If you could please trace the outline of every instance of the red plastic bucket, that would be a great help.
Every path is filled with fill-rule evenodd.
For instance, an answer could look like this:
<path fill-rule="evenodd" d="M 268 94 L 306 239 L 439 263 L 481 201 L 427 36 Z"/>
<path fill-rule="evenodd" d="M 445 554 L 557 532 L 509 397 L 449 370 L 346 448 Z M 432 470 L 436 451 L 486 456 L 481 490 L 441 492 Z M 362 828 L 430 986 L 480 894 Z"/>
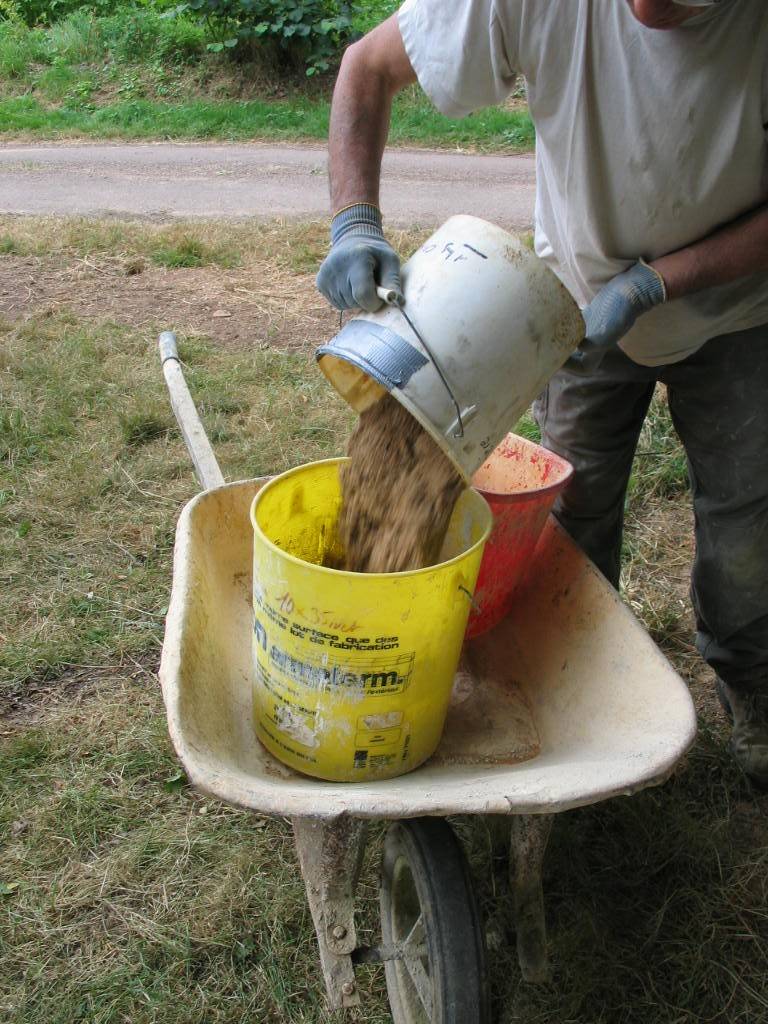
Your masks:
<path fill-rule="evenodd" d="M 516 588 L 523 576 L 556 497 L 569 481 L 574 468 L 564 459 L 529 440 L 510 433 L 475 474 L 472 481 L 473 485 L 488 501 L 494 517 L 494 524 L 483 555 L 475 595 L 475 609 L 470 616 L 466 633 L 467 638 L 484 633 L 498 623 L 508 612 Z"/>

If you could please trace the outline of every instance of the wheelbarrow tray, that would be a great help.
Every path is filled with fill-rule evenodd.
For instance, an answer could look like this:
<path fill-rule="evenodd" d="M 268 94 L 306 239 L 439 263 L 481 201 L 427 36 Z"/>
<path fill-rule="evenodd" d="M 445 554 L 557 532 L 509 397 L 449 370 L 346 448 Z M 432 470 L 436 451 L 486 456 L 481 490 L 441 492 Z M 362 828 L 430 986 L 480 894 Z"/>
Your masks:
<path fill-rule="evenodd" d="M 533 566 L 507 618 L 491 632 L 471 642 L 474 655 L 524 692 L 540 737 L 540 754 L 518 764 L 484 763 L 479 735 L 477 762 L 456 764 L 432 759 L 410 774 L 391 780 L 349 784 L 330 783 L 300 775 L 276 761 L 257 741 L 252 718 L 252 541 L 249 507 L 264 478 L 220 486 L 200 493 L 184 507 L 177 528 L 172 589 L 160 673 L 172 741 L 193 785 L 215 797 L 257 811 L 301 817 L 405 818 L 424 815 L 479 814 L 547 814 L 625 794 L 662 782 L 695 738 L 696 718 L 688 689 L 605 579 L 551 517 L 536 550 Z M 500 700 L 498 712 L 504 714 L 507 704 Z"/>

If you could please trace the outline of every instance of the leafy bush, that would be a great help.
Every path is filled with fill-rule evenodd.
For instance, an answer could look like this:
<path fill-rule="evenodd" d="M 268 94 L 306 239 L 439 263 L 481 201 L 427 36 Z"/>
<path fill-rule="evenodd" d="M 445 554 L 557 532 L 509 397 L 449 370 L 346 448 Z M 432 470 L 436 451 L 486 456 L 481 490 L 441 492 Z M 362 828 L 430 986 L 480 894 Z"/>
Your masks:
<path fill-rule="evenodd" d="M 23 23 L 23 16 L 17 0 L 0 0 L 0 22 Z"/>
<path fill-rule="evenodd" d="M 146 63 L 151 60 L 163 64 L 190 63 L 208 51 L 232 53 L 239 59 L 252 57 L 254 48 L 264 51 L 281 71 L 304 67 L 309 75 L 326 70 L 352 32 L 351 6 L 340 0 L 185 0 L 125 0 L 117 5 L 109 0 L 0 0 L 0 76 L 27 80 L 30 64 L 94 64 L 106 61 L 122 64 Z"/>
<path fill-rule="evenodd" d="M 235 50 L 259 42 L 272 44 L 286 65 L 305 65 L 308 76 L 327 69 L 352 30 L 350 5 L 339 0 L 188 0 L 177 9 L 193 13 L 205 23 L 214 41 L 208 47 L 215 52 L 227 49 Z"/>

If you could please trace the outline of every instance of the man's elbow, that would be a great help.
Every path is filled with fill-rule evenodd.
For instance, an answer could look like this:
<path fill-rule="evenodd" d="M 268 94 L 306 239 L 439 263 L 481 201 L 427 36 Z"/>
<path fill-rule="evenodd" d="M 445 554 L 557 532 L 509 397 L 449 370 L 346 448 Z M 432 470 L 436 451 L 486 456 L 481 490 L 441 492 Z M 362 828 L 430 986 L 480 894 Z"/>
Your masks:
<path fill-rule="evenodd" d="M 405 50 L 400 33 L 396 16 L 392 17 L 347 47 L 343 55 L 339 75 L 358 81 L 379 83 L 382 88 L 392 96 L 407 85 L 417 80 Z"/>
<path fill-rule="evenodd" d="M 358 75 L 366 76 L 372 73 L 368 48 L 365 46 L 367 35 L 348 45 L 344 51 L 339 69 L 339 77 L 354 77 Z"/>

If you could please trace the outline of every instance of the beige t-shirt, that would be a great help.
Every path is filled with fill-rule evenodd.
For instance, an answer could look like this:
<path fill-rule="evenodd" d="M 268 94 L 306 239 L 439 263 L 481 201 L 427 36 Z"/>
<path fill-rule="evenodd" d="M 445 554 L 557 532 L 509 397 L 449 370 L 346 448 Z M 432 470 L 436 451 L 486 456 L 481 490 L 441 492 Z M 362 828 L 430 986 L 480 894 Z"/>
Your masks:
<path fill-rule="evenodd" d="M 525 78 L 531 114 L 537 128 L 535 242 L 537 254 L 547 262 L 582 306 L 610 279 L 642 257 L 648 261 L 696 241 L 740 215 L 768 201 L 768 2 L 764 0 L 723 0 L 672 31 L 652 30 L 636 21 L 624 0 L 406 0 L 398 15 L 405 48 L 423 89 L 443 113 L 456 117 L 507 98 L 519 71 Z M 641 317 L 621 345 L 636 362 L 655 365 L 684 359 L 711 337 L 768 323 L 768 274 L 760 273 L 665 304 Z"/>

